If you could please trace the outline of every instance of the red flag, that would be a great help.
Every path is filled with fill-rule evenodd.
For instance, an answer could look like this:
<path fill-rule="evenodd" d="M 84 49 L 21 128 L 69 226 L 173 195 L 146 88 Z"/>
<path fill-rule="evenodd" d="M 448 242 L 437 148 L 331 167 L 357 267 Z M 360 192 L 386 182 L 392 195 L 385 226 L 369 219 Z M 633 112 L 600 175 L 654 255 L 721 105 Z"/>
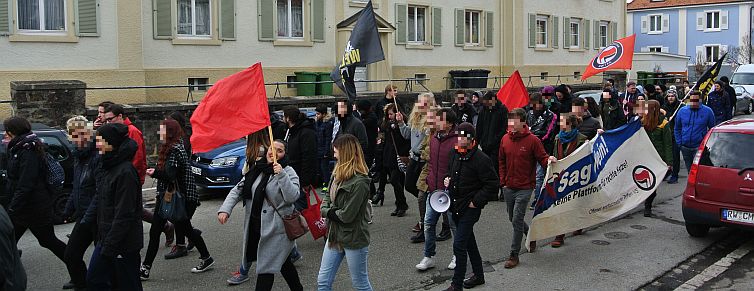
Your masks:
<path fill-rule="evenodd" d="M 510 110 L 523 107 L 529 104 L 529 96 L 528 91 L 522 80 L 520 73 L 516 70 L 499 90 L 496 95 L 498 100 L 499 100 Z"/>
<path fill-rule="evenodd" d="M 193 131 L 191 138 L 191 144 L 194 153 L 201 152 L 206 152 L 225 144 L 232 142 L 266 127 L 271 124 L 261 63 L 257 63 L 249 68 L 218 81 L 210 88 L 190 119 Z"/>
<path fill-rule="evenodd" d="M 616 69 L 632 69 L 632 64 L 634 51 L 635 37 L 636 34 L 617 40 L 600 51 L 590 62 L 587 66 L 580 80 L 585 80 L 590 77 L 604 71 Z"/>

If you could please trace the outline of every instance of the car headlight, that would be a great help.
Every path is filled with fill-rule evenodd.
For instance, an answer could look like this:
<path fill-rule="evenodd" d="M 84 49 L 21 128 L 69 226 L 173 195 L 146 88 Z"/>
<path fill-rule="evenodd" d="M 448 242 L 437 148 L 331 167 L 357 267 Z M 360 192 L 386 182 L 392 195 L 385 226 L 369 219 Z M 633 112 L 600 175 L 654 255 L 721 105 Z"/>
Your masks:
<path fill-rule="evenodd" d="M 225 157 L 214 159 L 211 161 L 210 166 L 215 167 L 226 167 L 235 166 L 239 160 L 239 156 L 228 156 L 230 157 Z"/>

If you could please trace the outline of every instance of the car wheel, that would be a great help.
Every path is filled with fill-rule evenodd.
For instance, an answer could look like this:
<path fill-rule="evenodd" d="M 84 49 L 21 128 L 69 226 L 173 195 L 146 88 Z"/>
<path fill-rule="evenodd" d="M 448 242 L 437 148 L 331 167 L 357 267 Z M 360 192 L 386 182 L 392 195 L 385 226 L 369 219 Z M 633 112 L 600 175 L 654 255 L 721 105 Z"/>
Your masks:
<path fill-rule="evenodd" d="M 753 111 L 754 113 L 754 100 L 750 100 L 749 105 L 745 113 L 747 114 L 747 115 L 752 113 Z"/>
<path fill-rule="evenodd" d="M 708 234 L 710 227 L 711 226 L 705 225 L 689 223 L 685 224 L 686 229 L 690 236 L 695 237 L 704 237 Z"/>

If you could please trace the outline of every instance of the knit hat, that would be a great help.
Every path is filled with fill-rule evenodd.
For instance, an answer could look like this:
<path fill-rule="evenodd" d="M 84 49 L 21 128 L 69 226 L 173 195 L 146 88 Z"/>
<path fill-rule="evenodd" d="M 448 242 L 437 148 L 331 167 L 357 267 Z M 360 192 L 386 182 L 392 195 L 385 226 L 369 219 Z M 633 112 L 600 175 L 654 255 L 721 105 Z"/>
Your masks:
<path fill-rule="evenodd" d="M 554 87 L 547 85 L 549 86 L 545 86 L 541 91 L 541 94 L 547 96 L 547 95 L 551 96 L 554 95 L 555 91 Z"/>
<path fill-rule="evenodd" d="M 672 88 L 668 90 L 667 93 L 668 95 L 672 94 L 672 95 L 676 96 L 676 98 L 678 97 L 677 90 L 674 88 Z"/>
<path fill-rule="evenodd" d="M 103 137 L 108 144 L 116 148 L 120 146 L 124 141 L 128 139 L 128 126 L 121 124 L 113 123 L 109 123 L 104 125 L 97 130 L 97 134 Z"/>
<path fill-rule="evenodd" d="M 456 133 L 460 136 L 464 136 L 470 138 L 475 139 L 476 135 L 475 129 L 473 125 L 472 124 L 467 122 L 463 122 L 456 127 Z"/>

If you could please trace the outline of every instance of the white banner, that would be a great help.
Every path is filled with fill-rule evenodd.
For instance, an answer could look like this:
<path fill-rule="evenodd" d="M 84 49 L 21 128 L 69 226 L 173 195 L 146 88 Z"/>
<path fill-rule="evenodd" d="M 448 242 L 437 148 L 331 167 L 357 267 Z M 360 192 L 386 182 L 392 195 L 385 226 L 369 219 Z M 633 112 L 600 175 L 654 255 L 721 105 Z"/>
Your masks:
<path fill-rule="evenodd" d="M 527 237 L 526 248 L 530 242 L 543 239 L 589 227 L 610 220 L 627 212 L 639 205 L 658 188 L 668 169 L 655 149 L 639 120 L 636 119 L 624 126 L 604 133 L 587 142 L 567 157 L 549 165 L 545 178 L 544 192 L 537 201 L 533 219 Z"/>

